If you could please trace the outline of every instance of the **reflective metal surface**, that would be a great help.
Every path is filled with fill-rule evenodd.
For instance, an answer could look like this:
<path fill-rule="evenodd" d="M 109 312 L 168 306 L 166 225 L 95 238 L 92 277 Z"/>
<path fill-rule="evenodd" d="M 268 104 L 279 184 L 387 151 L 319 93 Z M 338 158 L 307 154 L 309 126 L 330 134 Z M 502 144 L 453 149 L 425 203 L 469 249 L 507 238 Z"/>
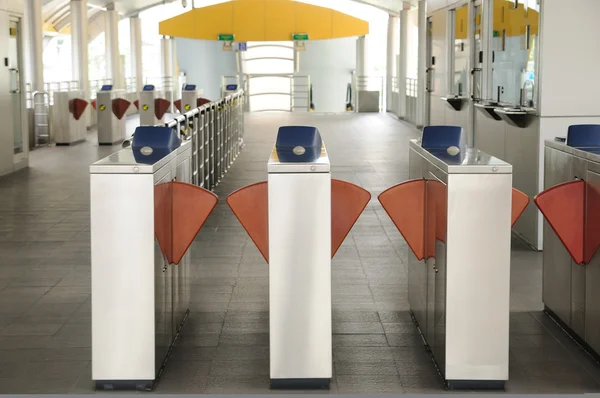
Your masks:
<path fill-rule="evenodd" d="M 312 162 L 295 163 L 285 162 L 281 162 L 278 157 L 275 146 L 268 162 L 268 173 L 275 173 L 330 173 L 330 166 L 329 159 L 324 143 L 319 158 Z"/>

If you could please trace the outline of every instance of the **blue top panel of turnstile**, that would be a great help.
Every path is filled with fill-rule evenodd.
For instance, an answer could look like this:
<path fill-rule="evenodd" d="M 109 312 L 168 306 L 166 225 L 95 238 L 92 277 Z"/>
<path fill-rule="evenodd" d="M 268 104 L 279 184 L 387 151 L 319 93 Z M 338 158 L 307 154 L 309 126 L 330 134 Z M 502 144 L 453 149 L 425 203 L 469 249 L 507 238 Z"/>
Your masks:
<path fill-rule="evenodd" d="M 421 144 L 424 149 L 432 149 L 436 148 L 445 150 L 451 146 L 460 147 L 462 135 L 462 128 L 458 126 L 425 126 L 422 133 Z"/>
<path fill-rule="evenodd" d="M 155 163 L 175 150 L 181 145 L 181 141 L 174 129 L 169 127 L 155 126 L 141 126 L 137 128 L 133 137 L 132 149 L 135 159 L 138 163 L 151 164 Z"/>
<path fill-rule="evenodd" d="M 102 86 L 100 91 L 111 91 L 113 88 L 113 86 L 111 85 L 104 85 Z"/>
<path fill-rule="evenodd" d="M 285 163 L 289 162 L 294 163 L 298 163 L 313 162 L 320 157 L 322 146 L 322 140 L 319 132 L 316 127 L 302 126 L 283 126 L 279 128 L 276 144 L 276 151 L 280 162 Z"/>
<path fill-rule="evenodd" d="M 188 84 L 187 83 L 184 87 L 184 91 L 195 91 L 196 89 L 196 85 Z"/>
<path fill-rule="evenodd" d="M 226 90 L 229 91 L 233 91 L 237 90 L 238 85 L 236 84 L 230 84 L 226 86 Z"/>
<path fill-rule="evenodd" d="M 146 85 L 143 87 L 143 91 L 153 91 L 155 90 L 155 86 L 153 85 Z"/>
<path fill-rule="evenodd" d="M 566 144 L 571 147 L 600 147 L 600 124 L 581 124 L 579 125 L 573 125 L 569 126 L 567 136 Z"/>

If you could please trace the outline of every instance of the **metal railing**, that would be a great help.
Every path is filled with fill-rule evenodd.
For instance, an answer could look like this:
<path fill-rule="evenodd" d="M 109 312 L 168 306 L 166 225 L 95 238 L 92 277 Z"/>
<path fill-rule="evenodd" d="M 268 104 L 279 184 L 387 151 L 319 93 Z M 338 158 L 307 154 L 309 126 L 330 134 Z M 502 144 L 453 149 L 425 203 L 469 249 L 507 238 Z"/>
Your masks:
<path fill-rule="evenodd" d="M 406 80 L 406 99 L 405 120 L 413 124 L 417 124 L 417 115 L 418 93 L 418 79 L 408 78 Z"/>
<path fill-rule="evenodd" d="M 37 91 L 32 93 L 33 121 L 34 135 L 35 141 L 34 143 L 35 147 L 45 146 L 49 146 L 52 140 L 51 129 L 50 94 L 47 92 L 39 92 Z"/>
<path fill-rule="evenodd" d="M 310 93 L 311 81 L 309 75 L 303 75 L 283 73 L 284 74 L 243 74 L 243 83 L 246 99 L 246 112 L 254 111 L 250 107 L 250 102 L 252 97 L 265 96 L 281 96 L 289 98 L 289 105 L 284 108 L 268 109 L 261 109 L 260 112 L 267 111 L 288 111 L 292 112 L 303 111 L 310 111 L 311 102 Z M 250 87 L 250 80 L 262 78 L 280 78 L 289 80 L 289 92 L 284 91 L 280 92 L 251 92 Z"/>
<path fill-rule="evenodd" d="M 371 92 L 378 92 L 379 108 L 379 112 L 383 111 L 384 106 L 385 88 L 385 78 L 382 76 L 365 76 L 353 75 L 353 86 L 355 95 L 354 98 L 354 106 L 355 112 L 361 112 L 360 93 L 368 91 Z"/>
<path fill-rule="evenodd" d="M 211 190 L 219 184 L 239 154 L 244 144 L 244 92 L 241 90 L 216 101 L 210 102 L 179 116 L 164 125 L 184 133 L 192 142 L 192 180 L 195 185 Z"/>
<path fill-rule="evenodd" d="M 184 140 L 192 140 L 192 183 L 212 191 L 221 181 L 239 154 L 244 145 L 244 105 L 245 97 L 244 90 L 234 93 L 191 110 L 165 123 L 164 126 L 172 128 L 185 136 Z M 129 146 L 133 138 L 122 143 L 124 147 Z"/>

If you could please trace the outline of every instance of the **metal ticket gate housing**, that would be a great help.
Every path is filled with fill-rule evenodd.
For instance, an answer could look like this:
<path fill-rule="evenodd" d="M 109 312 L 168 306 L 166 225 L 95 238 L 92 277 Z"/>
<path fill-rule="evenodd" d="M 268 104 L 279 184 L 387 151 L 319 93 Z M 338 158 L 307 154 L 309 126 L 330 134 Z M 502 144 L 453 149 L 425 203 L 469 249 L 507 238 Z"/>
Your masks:
<path fill-rule="evenodd" d="M 111 145 L 123 141 L 126 137 L 126 122 L 125 115 L 131 103 L 124 98 L 125 92 L 124 90 L 103 89 L 98 91 L 96 101 L 97 119 L 98 141 L 99 145 Z"/>
<path fill-rule="evenodd" d="M 87 129 L 86 122 L 83 116 L 89 103 L 83 97 L 83 91 L 63 91 L 61 92 L 55 92 L 53 97 L 52 116 L 52 130 L 54 133 L 54 138 L 56 145 L 68 145 L 77 143 L 86 139 Z"/>

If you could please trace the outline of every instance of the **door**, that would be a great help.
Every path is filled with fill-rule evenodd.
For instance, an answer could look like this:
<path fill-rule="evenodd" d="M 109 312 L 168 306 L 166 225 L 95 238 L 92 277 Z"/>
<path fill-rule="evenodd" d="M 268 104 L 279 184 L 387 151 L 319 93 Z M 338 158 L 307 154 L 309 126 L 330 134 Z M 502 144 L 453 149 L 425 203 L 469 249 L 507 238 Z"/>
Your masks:
<path fill-rule="evenodd" d="M 431 94 L 433 90 L 433 80 L 435 65 L 435 59 L 432 53 L 432 18 L 428 17 L 426 21 L 426 82 L 425 93 L 426 91 L 425 100 L 425 112 L 423 125 L 426 126 L 430 125 L 431 105 Z"/>
<path fill-rule="evenodd" d="M 8 66 L 10 74 L 10 85 L 9 87 L 11 99 L 10 103 L 12 116 L 10 121 L 4 121 L 4 123 L 12 123 L 12 128 L 14 140 L 14 163 L 17 163 L 26 158 L 26 140 L 23 119 L 23 100 L 20 75 L 21 71 L 21 53 L 20 49 L 22 48 L 21 19 L 11 17 L 9 21 L 8 59 Z"/>

